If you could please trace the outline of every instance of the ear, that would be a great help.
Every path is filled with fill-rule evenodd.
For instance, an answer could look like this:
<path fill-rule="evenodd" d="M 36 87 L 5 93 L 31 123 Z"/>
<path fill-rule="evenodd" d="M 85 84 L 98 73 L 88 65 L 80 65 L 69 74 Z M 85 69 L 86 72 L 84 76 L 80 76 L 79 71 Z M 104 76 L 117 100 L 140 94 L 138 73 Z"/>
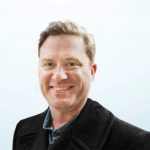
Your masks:
<path fill-rule="evenodd" d="M 97 68 L 97 65 L 95 64 L 94 63 L 91 67 L 91 75 L 93 81 Z"/>

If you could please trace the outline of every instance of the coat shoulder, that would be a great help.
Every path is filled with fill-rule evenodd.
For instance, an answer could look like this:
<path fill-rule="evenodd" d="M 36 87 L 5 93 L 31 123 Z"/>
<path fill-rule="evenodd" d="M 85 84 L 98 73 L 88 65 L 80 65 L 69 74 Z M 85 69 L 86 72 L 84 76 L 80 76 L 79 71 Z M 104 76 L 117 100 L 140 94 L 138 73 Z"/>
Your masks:
<path fill-rule="evenodd" d="M 107 143 L 106 145 L 110 147 L 115 147 L 121 149 L 126 148 L 124 149 L 141 150 L 149 150 L 150 148 L 150 132 L 144 130 L 131 124 L 120 119 L 114 116 L 113 122 L 110 133 L 108 137 Z"/>
<path fill-rule="evenodd" d="M 39 114 L 32 116 L 29 117 L 21 120 L 19 121 L 16 127 L 16 136 L 22 136 L 27 134 L 34 133 L 38 132 L 39 129 L 41 129 L 43 124 L 44 118 L 46 114 L 47 110 L 45 110 L 45 111 Z"/>

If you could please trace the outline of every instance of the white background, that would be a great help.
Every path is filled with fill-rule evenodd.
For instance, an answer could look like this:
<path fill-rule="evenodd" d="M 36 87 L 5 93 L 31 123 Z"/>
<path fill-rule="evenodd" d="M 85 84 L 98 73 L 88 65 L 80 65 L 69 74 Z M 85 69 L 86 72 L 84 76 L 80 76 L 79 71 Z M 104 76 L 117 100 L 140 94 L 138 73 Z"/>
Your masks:
<path fill-rule="evenodd" d="M 120 118 L 147 130 L 150 130 L 150 8 L 150 0 L 0 0 L 0 120 L 0 150 L 8 150 L 12 149 L 12 140 L 15 127 L 18 121 L 23 118 L 42 112 L 47 108 L 47 104 L 40 92 L 38 82 L 38 67 L 37 46 L 40 32 L 52 21 L 62 20 L 63 19 L 72 20 L 87 28 L 94 36 L 96 41 L 97 47 L 96 63 L 98 64 L 98 71 L 90 92 L 90 97 L 98 101 Z"/>

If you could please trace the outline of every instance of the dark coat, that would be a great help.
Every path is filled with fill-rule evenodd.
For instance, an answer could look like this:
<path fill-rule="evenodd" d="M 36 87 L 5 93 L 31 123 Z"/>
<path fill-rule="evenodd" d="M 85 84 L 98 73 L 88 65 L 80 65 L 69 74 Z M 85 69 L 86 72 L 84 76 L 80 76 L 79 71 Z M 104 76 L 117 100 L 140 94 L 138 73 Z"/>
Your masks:
<path fill-rule="evenodd" d="M 89 99 L 80 114 L 72 123 L 62 134 L 59 138 L 53 145 L 48 147 L 48 131 L 43 129 L 42 127 L 46 112 L 40 114 L 23 120 L 19 122 L 14 133 L 13 150 L 150 150 L 150 133 L 120 120 L 113 115 L 112 113 L 96 102 L 93 101 Z"/>

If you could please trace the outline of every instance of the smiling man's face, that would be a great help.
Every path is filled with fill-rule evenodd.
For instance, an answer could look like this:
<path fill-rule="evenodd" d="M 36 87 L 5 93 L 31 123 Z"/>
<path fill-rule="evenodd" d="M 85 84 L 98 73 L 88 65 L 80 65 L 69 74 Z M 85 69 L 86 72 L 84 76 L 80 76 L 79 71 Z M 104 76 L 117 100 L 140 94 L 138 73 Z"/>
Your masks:
<path fill-rule="evenodd" d="M 49 36 L 45 41 L 41 47 L 40 49 L 39 66 L 39 76 L 40 86 L 41 90 L 49 105 L 51 109 L 56 109 L 60 111 L 68 112 L 83 106 L 86 102 L 91 82 L 91 80 L 94 76 L 96 71 L 96 65 L 90 66 L 90 61 L 85 52 L 85 46 L 82 37 L 74 35 L 58 35 L 56 36 Z"/>

